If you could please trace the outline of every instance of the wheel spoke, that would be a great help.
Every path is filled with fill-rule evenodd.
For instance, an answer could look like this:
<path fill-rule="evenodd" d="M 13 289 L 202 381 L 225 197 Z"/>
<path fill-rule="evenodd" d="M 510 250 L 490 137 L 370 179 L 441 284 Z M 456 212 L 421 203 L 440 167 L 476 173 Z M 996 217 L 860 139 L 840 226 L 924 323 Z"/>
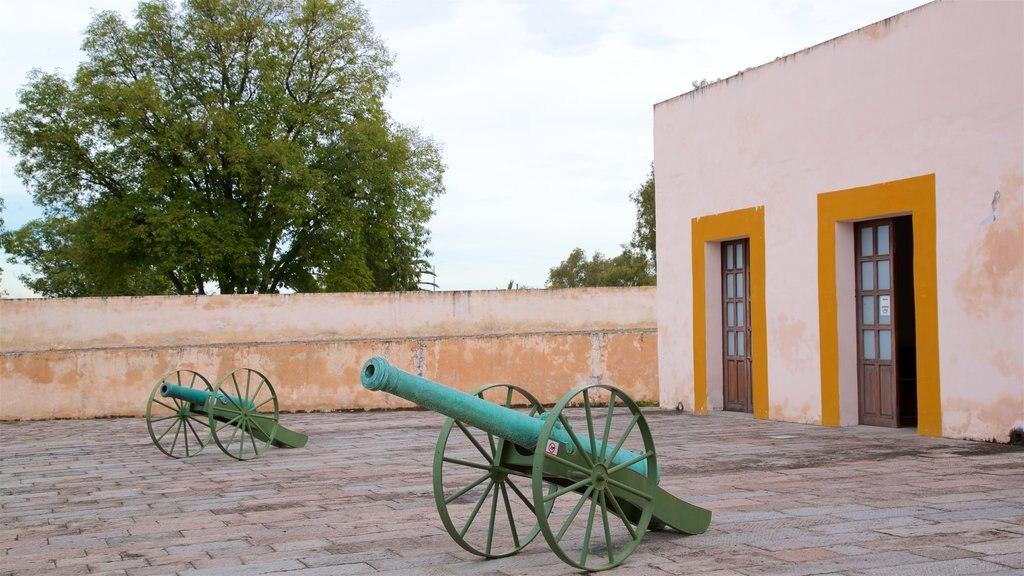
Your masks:
<path fill-rule="evenodd" d="M 583 540 L 583 545 L 581 553 L 580 565 L 585 566 L 588 553 L 589 552 L 592 529 L 597 505 L 597 500 L 591 495 L 591 505 L 588 517 L 585 533 Z"/>
<path fill-rule="evenodd" d="M 641 415 L 638 411 L 632 418 L 619 439 L 611 453 L 607 458 L 606 462 L 611 462 L 619 451 L 627 438 L 641 417 Z"/>
<path fill-rule="evenodd" d="M 601 491 L 599 495 L 602 514 L 602 520 L 604 527 L 604 533 L 609 562 L 610 564 L 614 563 L 613 548 L 609 520 L 605 495 L 607 491 Z"/>
<path fill-rule="evenodd" d="M 257 413 L 249 413 L 248 416 L 251 420 L 259 419 L 266 422 L 271 423 L 276 423 L 278 419 L 269 414 Z"/>
<path fill-rule="evenodd" d="M 581 473 L 589 475 L 592 470 L 585 467 L 574 462 L 564 459 L 560 457 L 547 454 L 545 457 L 553 461 L 562 465 L 570 468 Z"/>
<path fill-rule="evenodd" d="M 229 426 L 235 426 L 237 432 L 237 427 L 236 423 L 242 418 L 242 414 L 236 413 L 235 417 L 222 423 L 222 425 L 216 428 L 215 431 L 218 432 Z"/>
<path fill-rule="evenodd" d="M 157 439 L 157 443 L 161 440 L 174 428 L 176 423 L 172 423 L 169 426 Z M 174 417 L 177 418 L 177 415 Z M 177 423 L 180 424 L 180 421 Z"/>
<path fill-rule="evenodd" d="M 488 472 L 468 485 L 445 499 L 445 504 L 448 504 L 465 494 L 489 478 L 490 478 L 490 473 Z"/>
<path fill-rule="evenodd" d="M 252 424 L 251 423 L 249 424 L 250 428 L 249 429 L 251 442 L 253 449 L 254 454 L 258 455 L 260 451 L 257 447 L 255 435 L 253 433 L 251 428 Z"/>
<path fill-rule="evenodd" d="M 237 381 L 236 372 L 232 372 L 231 376 L 234 388 L 236 393 L 235 398 L 239 401 L 241 401 L 242 397 L 241 391 L 239 385 Z"/>
<path fill-rule="evenodd" d="M 519 549 L 520 545 L 520 542 L 515 524 L 510 502 L 505 484 L 508 481 L 506 480 L 501 483 L 497 486 L 500 490 L 508 520 L 514 547 Z"/>
<path fill-rule="evenodd" d="M 255 405 L 253 409 L 256 410 L 269 403 L 274 401 L 275 399 L 272 395 L 271 397 L 257 405 Z"/>
<path fill-rule="evenodd" d="M 195 439 L 197 444 L 201 447 L 203 446 L 203 441 L 199 436 L 192 423 L 190 419 L 186 419 L 185 422 Z"/>
<path fill-rule="evenodd" d="M 586 461 L 588 466 L 593 467 L 594 463 L 590 455 L 583 445 L 573 429 L 571 427 L 568 421 L 564 415 L 564 413 L 559 413 L 558 418 L 573 443 Z"/>
<path fill-rule="evenodd" d="M 441 459 L 445 462 L 461 466 L 483 470 L 490 471 L 490 466 L 469 461 L 446 456 Z"/>
<path fill-rule="evenodd" d="M 459 534 L 460 537 L 464 538 L 468 530 L 475 518 L 494 485 L 493 479 L 488 484 L 483 494 L 477 502 L 473 510 Z"/>
<path fill-rule="evenodd" d="M 515 484 L 506 478 L 505 482 L 534 515 L 536 515 L 536 510 L 534 506 L 530 500 L 522 492 Z"/>
<path fill-rule="evenodd" d="M 637 540 L 637 535 L 632 524 L 627 517 L 618 501 L 618 498 L 615 496 L 613 491 L 606 491 L 607 496 L 615 510 L 616 515 L 619 516 L 626 528 L 632 540 Z"/>
<path fill-rule="evenodd" d="M 249 396 L 252 372 L 251 370 L 246 372 L 246 384 L 245 399 L 248 400 L 253 397 Z"/>
<path fill-rule="evenodd" d="M 243 419 L 237 429 L 241 431 L 241 435 L 239 443 L 239 454 L 238 458 L 243 459 L 245 444 L 245 438 L 247 430 L 247 422 Z"/>
<path fill-rule="evenodd" d="M 497 447 L 495 443 L 495 440 L 493 436 L 490 432 L 487 432 L 488 443 L 491 450 L 491 454 L 495 455 L 495 458 L 499 456 Z M 499 460 L 500 462 L 500 457 Z"/>
<path fill-rule="evenodd" d="M 614 403 L 615 398 L 613 394 L 609 394 L 608 412 L 606 418 L 601 445 L 602 447 L 602 453 L 606 453 L 611 429 L 611 425 L 614 413 L 615 401 Z"/>
<path fill-rule="evenodd" d="M 173 454 L 182 426 L 180 419 L 175 428 L 175 433 L 169 452 Z"/>
<path fill-rule="evenodd" d="M 177 414 L 173 414 L 173 415 L 166 416 L 158 418 L 155 418 L 151 419 L 151 423 L 155 423 L 170 419 L 172 419 L 180 417 L 181 416 Z"/>
<path fill-rule="evenodd" d="M 500 484 L 498 484 L 493 490 L 490 513 L 488 534 L 487 538 L 485 551 L 488 555 L 491 553 L 498 501 Z"/>
<path fill-rule="evenodd" d="M 462 423 L 456 420 L 455 423 L 464 434 L 490 464 L 494 464 L 492 456 L 488 454 L 481 444 L 479 442 Z"/>
<path fill-rule="evenodd" d="M 190 456 L 189 444 L 188 440 L 189 436 L 187 427 L 188 421 L 184 417 L 182 420 L 182 426 L 184 430 L 184 436 L 183 438 L 185 455 L 186 457 Z"/>
<path fill-rule="evenodd" d="M 625 484 L 615 479 L 609 478 L 607 483 L 619 489 L 627 492 L 646 501 L 652 500 L 652 496 Z"/>
<path fill-rule="evenodd" d="M 256 390 L 251 397 L 254 398 L 258 397 L 259 393 L 262 389 L 264 384 L 268 382 L 267 381 L 266 378 L 262 378 Z M 272 397 L 273 399 L 273 394 Z"/>
<path fill-rule="evenodd" d="M 193 415 L 189 415 L 185 417 L 190 421 L 203 426 L 209 429 L 209 425 L 208 421 L 197 417 Z"/>
<path fill-rule="evenodd" d="M 154 398 L 153 402 L 168 409 L 169 410 L 176 412 L 180 409 L 179 408 L 173 407 L 155 398 Z"/>
<path fill-rule="evenodd" d="M 612 474 L 621 470 L 629 467 L 635 464 L 652 456 L 655 453 L 652 451 L 648 451 L 633 458 L 625 462 L 616 465 L 608 470 L 608 474 Z"/>
<path fill-rule="evenodd" d="M 593 486 L 589 486 L 579 499 L 572 511 L 570 513 L 560 529 L 555 538 L 556 541 L 560 541 L 565 533 L 571 525 L 594 489 Z"/>
<path fill-rule="evenodd" d="M 591 482 L 592 480 L 588 475 L 588 477 L 548 494 L 544 496 L 544 502 L 547 502 L 573 491 L 577 488 L 579 488 Z"/>
<path fill-rule="evenodd" d="M 595 437 L 589 394 L 584 391 L 584 400 L 585 414 L 591 446 L 591 453 L 594 461 L 598 459 L 597 450 L 597 443 L 594 441 Z"/>
<path fill-rule="evenodd" d="M 240 423 L 232 425 L 234 429 L 226 444 L 228 446 L 232 445 L 233 441 L 240 430 Z M 241 416 L 235 418 L 232 422 L 239 420 Z M 224 427 L 221 427 L 222 431 Z"/>

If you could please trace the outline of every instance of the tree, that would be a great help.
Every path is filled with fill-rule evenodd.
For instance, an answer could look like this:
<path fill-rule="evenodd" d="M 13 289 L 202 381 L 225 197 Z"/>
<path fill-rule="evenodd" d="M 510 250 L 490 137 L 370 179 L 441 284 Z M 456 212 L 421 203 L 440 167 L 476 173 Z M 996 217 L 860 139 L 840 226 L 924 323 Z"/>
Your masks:
<path fill-rule="evenodd" d="M 87 57 L 71 80 L 35 70 L 19 94 L 20 108 L 0 116 L 0 130 L 20 162 L 16 168 L 45 217 L 7 236 L 4 247 L 40 277 L 23 280 L 46 296 L 168 293 L 202 293 L 212 284 L 222 293 L 252 293 L 415 289 L 427 258 L 428 223 L 435 198 L 444 192 L 439 147 L 414 129 L 394 122 L 382 106 L 392 74 L 392 57 L 375 34 L 364 10 L 353 0 L 188 0 L 180 7 L 171 0 L 150 0 L 140 3 L 131 27 L 114 12 L 97 13 L 84 35 L 83 47 Z"/>
<path fill-rule="evenodd" d="M 656 261 L 655 192 L 653 165 L 649 175 L 639 188 L 629 195 L 636 207 L 637 222 L 630 245 L 622 245 L 622 252 L 617 256 L 608 258 L 598 251 L 588 260 L 585 251 L 577 247 L 557 266 L 550 269 L 546 285 L 550 288 L 564 288 L 614 286 L 643 286 L 656 284 Z"/>
<path fill-rule="evenodd" d="M 651 274 L 654 275 L 656 271 L 656 222 L 655 199 L 655 185 L 653 163 L 648 176 L 640 187 L 631 194 L 630 198 L 636 206 L 636 223 L 631 244 L 632 248 L 645 254 L 651 263 Z"/>
<path fill-rule="evenodd" d="M 649 272 L 650 264 L 646 255 L 623 245 L 623 252 L 612 258 L 607 258 L 599 252 L 595 252 L 591 259 L 587 260 L 586 254 L 581 248 L 575 248 L 566 259 L 557 267 L 550 269 L 547 284 L 548 288 L 565 288 L 655 285 L 655 277 Z"/>

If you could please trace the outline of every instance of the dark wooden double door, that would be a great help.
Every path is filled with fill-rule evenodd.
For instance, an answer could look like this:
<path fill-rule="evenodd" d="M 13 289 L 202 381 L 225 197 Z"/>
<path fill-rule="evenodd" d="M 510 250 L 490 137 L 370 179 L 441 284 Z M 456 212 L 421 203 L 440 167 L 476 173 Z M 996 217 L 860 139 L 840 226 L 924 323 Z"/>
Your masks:
<path fill-rule="evenodd" d="M 749 255 L 749 241 L 745 239 L 722 242 L 722 300 L 724 377 L 723 388 L 723 410 L 753 413 L 750 338 Z"/>
<path fill-rule="evenodd" d="M 916 425 L 916 341 L 914 323 L 912 256 L 913 252 L 911 222 L 909 217 L 869 221 L 855 224 L 859 418 L 860 424 L 893 427 Z"/>

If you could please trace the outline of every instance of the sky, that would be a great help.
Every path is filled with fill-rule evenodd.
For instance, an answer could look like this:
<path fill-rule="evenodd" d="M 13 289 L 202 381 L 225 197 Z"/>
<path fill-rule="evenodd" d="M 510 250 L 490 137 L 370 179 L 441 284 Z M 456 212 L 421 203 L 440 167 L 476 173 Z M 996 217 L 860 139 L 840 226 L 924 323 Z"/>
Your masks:
<path fill-rule="evenodd" d="M 550 268 L 558 265 L 576 247 L 615 256 L 630 239 L 637 218 L 629 196 L 646 179 L 653 157 L 653 105 L 691 90 L 693 81 L 725 78 L 921 5 L 920 0 L 362 0 L 377 33 L 395 56 L 398 79 L 385 103 L 395 121 L 414 126 L 441 145 L 447 193 L 435 203 L 436 214 L 430 222 L 432 259 L 440 290 L 504 289 L 510 284 L 543 289 Z M 115 10 L 130 20 L 136 0 L 0 0 L 0 111 L 16 109 L 18 91 L 32 68 L 72 75 L 83 56 L 79 49 L 83 31 L 96 11 Z M 15 229 L 42 214 L 13 168 L 17 161 L 0 142 L 0 195 L 7 204 L 2 215 L 7 229 Z M 29 269 L 5 261 L 0 286 L 10 298 L 33 296 L 15 277 Z"/>

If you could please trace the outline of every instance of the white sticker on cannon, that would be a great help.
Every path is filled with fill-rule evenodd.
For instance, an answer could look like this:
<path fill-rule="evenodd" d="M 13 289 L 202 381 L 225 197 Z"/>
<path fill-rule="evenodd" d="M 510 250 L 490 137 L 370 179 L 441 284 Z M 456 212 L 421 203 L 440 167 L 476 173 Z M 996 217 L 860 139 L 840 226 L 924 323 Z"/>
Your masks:
<path fill-rule="evenodd" d="M 546 453 L 548 454 L 557 456 L 560 445 L 560 443 L 554 440 L 547 440 Z"/>

